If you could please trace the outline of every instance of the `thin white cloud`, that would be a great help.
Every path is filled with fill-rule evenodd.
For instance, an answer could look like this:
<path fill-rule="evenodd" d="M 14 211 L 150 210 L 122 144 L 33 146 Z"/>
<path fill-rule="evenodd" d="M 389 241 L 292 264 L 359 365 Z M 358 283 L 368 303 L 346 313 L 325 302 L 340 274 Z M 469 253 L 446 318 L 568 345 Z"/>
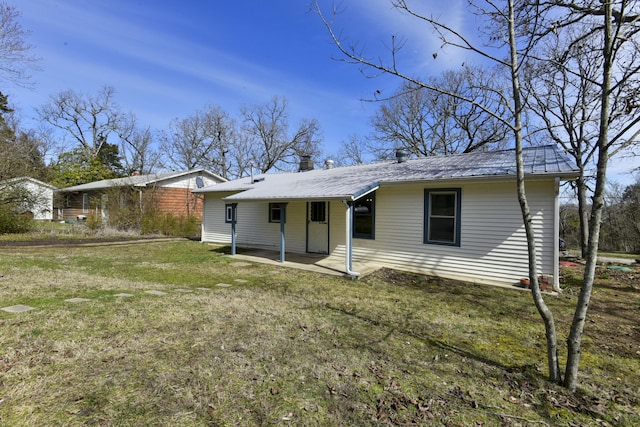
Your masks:
<path fill-rule="evenodd" d="M 394 8 L 390 0 L 355 0 L 344 4 L 342 16 L 337 16 L 336 23 L 339 27 L 340 34 L 375 53 L 384 51 L 379 47 L 390 47 L 392 35 L 406 42 L 399 56 L 400 66 L 412 70 L 408 74 L 424 75 L 435 74 L 447 69 L 460 66 L 467 54 L 459 49 L 450 48 L 442 49 L 441 42 L 430 26 L 424 21 Z M 408 3 L 415 11 L 424 16 L 437 18 L 451 27 L 464 33 L 469 27 L 470 17 L 465 0 L 448 0 L 447 2 L 433 1 L 414 1 Z M 323 4 L 329 9 L 330 2 L 324 0 Z M 388 62 L 389 56 L 383 58 Z M 435 52 L 438 58 L 432 57 Z"/>

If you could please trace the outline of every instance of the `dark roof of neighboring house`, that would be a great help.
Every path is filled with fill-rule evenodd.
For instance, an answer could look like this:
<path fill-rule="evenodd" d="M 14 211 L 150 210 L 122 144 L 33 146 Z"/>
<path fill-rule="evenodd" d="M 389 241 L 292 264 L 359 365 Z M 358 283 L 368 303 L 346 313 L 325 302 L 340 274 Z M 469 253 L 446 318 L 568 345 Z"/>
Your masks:
<path fill-rule="evenodd" d="M 109 188 L 130 186 L 135 187 L 144 187 L 148 185 L 171 179 L 177 178 L 188 175 L 200 176 L 204 174 L 211 178 L 223 182 L 227 180 L 204 169 L 195 169 L 190 171 L 159 174 L 137 175 L 98 181 L 64 188 L 59 191 L 64 192 L 78 192 L 100 190 Z"/>
<path fill-rule="evenodd" d="M 200 193 L 217 192 L 236 193 L 224 198 L 228 201 L 275 200 L 343 199 L 353 200 L 384 184 L 437 181 L 442 180 L 474 180 L 486 178 L 516 178 L 516 158 L 514 149 L 489 152 L 476 152 L 448 156 L 411 159 L 404 162 L 391 161 L 294 173 L 261 174 L 253 178 L 247 177 L 195 190 Z M 523 148 L 524 171 L 527 177 L 550 176 L 568 179 L 577 178 L 577 170 L 573 162 L 565 152 L 554 145 Z"/>

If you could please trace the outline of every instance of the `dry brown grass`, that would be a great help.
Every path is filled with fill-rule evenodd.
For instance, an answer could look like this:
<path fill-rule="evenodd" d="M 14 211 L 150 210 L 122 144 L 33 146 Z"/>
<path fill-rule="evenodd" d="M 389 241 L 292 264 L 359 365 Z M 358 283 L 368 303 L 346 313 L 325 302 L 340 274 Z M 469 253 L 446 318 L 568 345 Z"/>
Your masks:
<path fill-rule="evenodd" d="M 640 422 L 637 392 L 640 385 L 640 332 L 637 325 L 640 302 L 637 271 L 626 275 L 604 271 L 596 290 L 585 341 L 580 393 L 572 394 L 545 381 L 544 332 L 528 293 L 453 282 L 385 270 L 357 282 L 272 266 L 237 267 L 229 257 L 197 242 L 175 241 L 141 244 L 50 247 L 0 247 L 0 306 L 26 303 L 37 309 L 19 314 L 0 313 L 0 424 L 27 426 L 58 425 L 376 425 L 634 425 Z M 564 334 L 575 298 L 571 282 L 565 295 L 548 298 Z M 91 298 L 90 302 L 70 304 L 63 300 L 74 297 Z M 565 271 L 570 282 L 580 275 L 578 270 Z M 160 297 L 143 292 L 152 289 L 168 292 Z M 136 295 L 129 298 L 113 296 L 121 291 Z M 218 283 L 234 284 L 224 289 Z"/>

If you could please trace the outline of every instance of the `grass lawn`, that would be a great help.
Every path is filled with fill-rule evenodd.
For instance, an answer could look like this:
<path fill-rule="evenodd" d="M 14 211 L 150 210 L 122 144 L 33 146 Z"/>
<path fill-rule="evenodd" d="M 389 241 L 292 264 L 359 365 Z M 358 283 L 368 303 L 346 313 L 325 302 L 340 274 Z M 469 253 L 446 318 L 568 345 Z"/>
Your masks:
<path fill-rule="evenodd" d="M 240 263 L 212 246 L 185 240 L 103 242 L 78 240 L 35 245 L 0 243 L 0 307 L 24 304 L 36 309 L 20 313 L 0 312 L 0 426 L 59 426 L 342 425 L 539 426 L 640 425 L 640 270 L 619 271 L 599 269 L 583 343 L 579 391 L 574 394 L 547 382 L 544 328 L 527 291 L 481 286 L 386 270 L 355 281 L 274 266 Z M 555 314 L 564 359 L 564 343 L 576 300 L 581 267 L 565 267 L 564 294 L 545 297 Z M 88 298 L 88 302 L 64 302 L 71 298 Z M 164 295 L 148 294 L 148 290 L 163 291 Z"/>

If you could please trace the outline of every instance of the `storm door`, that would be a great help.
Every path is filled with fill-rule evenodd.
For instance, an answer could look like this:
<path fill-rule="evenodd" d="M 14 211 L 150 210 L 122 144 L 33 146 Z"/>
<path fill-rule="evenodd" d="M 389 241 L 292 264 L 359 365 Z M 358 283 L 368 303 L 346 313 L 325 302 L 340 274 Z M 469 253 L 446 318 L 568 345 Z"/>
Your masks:
<path fill-rule="evenodd" d="M 329 254 L 329 203 L 321 201 L 307 202 L 307 252 L 312 253 L 316 253 Z"/>

